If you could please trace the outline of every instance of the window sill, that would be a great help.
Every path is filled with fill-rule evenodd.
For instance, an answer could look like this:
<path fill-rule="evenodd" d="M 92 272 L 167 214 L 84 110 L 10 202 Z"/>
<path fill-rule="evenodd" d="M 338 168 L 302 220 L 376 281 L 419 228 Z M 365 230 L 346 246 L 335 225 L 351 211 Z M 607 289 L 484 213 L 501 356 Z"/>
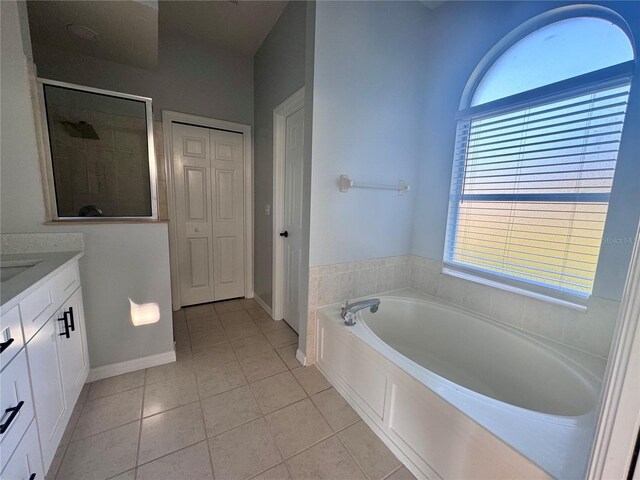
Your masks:
<path fill-rule="evenodd" d="M 74 220 L 70 219 L 58 220 L 53 220 L 44 222 L 44 225 L 52 226 L 59 225 L 101 225 L 124 224 L 168 224 L 170 220 L 158 219 L 130 219 L 106 218 L 99 220 L 88 220 L 80 219 Z"/>
<path fill-rule="evenodd" d="M 443 266 L 442 273 L 448 275 L 472 282 L 510 292 L 542 301 L 558 305 L 567 308 L 583 312 L 587 311 L 587 306 L 580 304 L 571 302 L 521 288 L 481 277 L 449 268 Z"/>

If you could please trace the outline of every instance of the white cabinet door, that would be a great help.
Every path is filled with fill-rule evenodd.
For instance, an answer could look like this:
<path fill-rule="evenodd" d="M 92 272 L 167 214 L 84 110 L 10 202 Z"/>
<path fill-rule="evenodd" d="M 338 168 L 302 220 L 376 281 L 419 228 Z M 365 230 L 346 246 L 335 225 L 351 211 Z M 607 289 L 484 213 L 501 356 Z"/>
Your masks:
<path fill-rule="evenodd" d="M 43 467 L 38 440 L 36 422 L 32 421 L 30 426 L 23 438 L 0 475 L 1 480 L 29 480 L 31 479 L 40 480 L 44 479 Z"/>
<path fill-rule="evenodd" d="M 72 409 L 83 386 L 88 367 L 88 358 L 86 350 L 86 345 L 84 323 L 84 315 L 81 288 L 78 288 L 75 292 L 63 305 L 55 318 L 63 318 L 63 321 L 56 321 L 59 362 L 62 379 L 65 402 L 68 408 Z"/>
<path fill-rule="evenodd" d="M 27 353 L 39 435 L 44 465 L 46 469 L 50 464 L 62 435 L 64 428 L 65 405 L 62 379 L 58 361 L 58 325 L 57 315 L 53 315 L 31 340 L 27 345 Z"/>

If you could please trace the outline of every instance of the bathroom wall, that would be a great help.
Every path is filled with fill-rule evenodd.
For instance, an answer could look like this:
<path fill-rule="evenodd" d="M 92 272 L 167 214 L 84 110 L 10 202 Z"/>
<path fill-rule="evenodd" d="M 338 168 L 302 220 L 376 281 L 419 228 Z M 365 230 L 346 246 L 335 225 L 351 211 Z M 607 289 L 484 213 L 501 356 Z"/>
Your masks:
<path fill-rule="evenodd" d="M 85 256 L 80 260 L 91 368 L 117 363 L 173 351 L 172 334 L 167 223 L 144 224 L 44 226 L 44 204 L 38 164 L 38 152 L 27 68 L 30 48 L 23 40 L 29 38 L 20 31 L 28 26 L 24 8 L 19 16 L 17 1 L 0 1 L 1 13 L 1 113 L 2 136 L 0 159 L 0 202 L 2 206 L 0 229 L 2 233 L 67 232 L 80 232 L 84 234 Z M 129 297 L 138 303 L 158 302 L 162 318 L 158 323 L 141 327 L 133 327 L 130 320 Z"/>
<path fill-rule="evenodd" d="M 33 44 L 33 55 L 40 77 L 149 97 L 153 99 L 154 118 L 161 121 L 161 111 L 165 109 L 247 124 L 253 123 L 253 67 L 252 58 L 211 47 L 197 40 L 178 34 L 160 29 L 159 36 L 159 49 L 158 68 L 154 70 L 141 69 L 92 57 L 69 54 L 38 44 Z"/>
<path fill-rule="evenodd" d="M 425 85 L 428 72 L 425 56 L 429 10 L 417 2 L 318 2 L 316 14 L 314 77 L 313 154 L 311 201 L 310 265 L 315 266 L 409 254 L 415 193 L 399 196 L 391 191 L 355 189 L 341 194 L 336 183 L 340 174 L 347 174 L 358 181 L 394 184 L 403 179 L 416 187 L 418 165 L 427 158 L 420 149 L 423 132 L 422 114 L 427 96 Z"/>
<path fill-rule="evenodd" d="M 525 21 L 543 12 L 568 4 L 567 2 L 447 2 L 433 11 L 428 24 L 427 57 L 431 74 L 423 87 L 431 93 L 425 107 L 423 121 L 421 121 L 424 159 L 419 166 L 419 178 L 420 188 L 417 192 L 411 252 L 420 256 L 440 261 L 443 255 L 448 199 L 455 132 L 455 117 L 466 82 L 474 69 L 489 49 L 505 35 Z M 637 200 L 640 189 L 640 175 L 637 165 L 637 153 L 640 149 L 640 91 L 637 74 L 630 98 L 606 227 L 594 291 L 594 295 L 614 300 L 620 300 L 632 249 L 632 243 L 640 215 L 640 204 Z M 634 33 L 637 51 L 640 37 L 640 24 L 638 20 L 638 4 L 634 2 L 591 2 L 613 9 L 626 18 Z"/>
<path fill-rule="evenodd" d="M 270 307 L 272 302 L 273 236 L 272 225 L 273 217 L 265 213 L 265 205 L 273 206 L 273 109 L 305 85 L 306 17 L 307 4 L 303 2 L 290 2 L 254 57 L 254 210 L 255 214 L 254 233 L 256 240 L 254 250 L 254 294 Z"/>

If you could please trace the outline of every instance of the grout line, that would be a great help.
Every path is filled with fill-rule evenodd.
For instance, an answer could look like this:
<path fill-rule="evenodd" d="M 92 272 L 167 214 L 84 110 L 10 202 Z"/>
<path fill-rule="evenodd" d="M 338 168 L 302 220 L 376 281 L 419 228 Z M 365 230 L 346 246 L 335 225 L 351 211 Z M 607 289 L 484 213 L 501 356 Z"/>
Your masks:
<path fill-rule="evenodd" d="M 371 480 L 377 480 L 375 479 L 371 479 L 362 466 L 354 456 L 343 440 L 336 434 L 336 436 L 338 440 L 339 441 L 358 467 L 361 470 L 365 477 Z"/>

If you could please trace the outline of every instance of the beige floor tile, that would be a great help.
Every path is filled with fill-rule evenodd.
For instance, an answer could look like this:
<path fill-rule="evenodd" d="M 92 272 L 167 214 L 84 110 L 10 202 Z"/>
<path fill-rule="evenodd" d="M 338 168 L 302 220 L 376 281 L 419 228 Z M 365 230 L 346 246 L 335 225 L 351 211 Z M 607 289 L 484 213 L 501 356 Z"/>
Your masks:
<path fill-rule="evenodd" d="M 201 441 L 206 438 L 200 403 L 196 402 L 143 419 L 142 424 L 138 460 L 138 465 L 140 465 Z"/>
<path fill-rule="evenodd" d="M 285 458 L 297 453 L 315 443 L 332 434 L 332 430 L 310 399 L 305 399 L 265 416 L 272 434 L 280 451 Z"/>
<path fill-rule="evenodd" d="M 288 327 L 264 333 L 265 335 L 274 348 L 278 348 L 298 343 L 298 335 L 289 327 Z"/>
<path fill-rule="evenodd" d="M 271 319 L 271 317 L 268 316 L 260 318 L 254 318 L 254 323 L 264 332 L 272 331 L 276 330 L 289 328 L 288 324 L 282 320 L 278 321 Z"/>
<path fill-rule="evenodd" d="M 231 429 L 256 418 L 260 417 L 260 411 L 256 402 L 248 386 L 244 386 L 202 400 L 202 406 L 206 427 L 207 437 L 211 437 L 218 434 Z"/>
<path fill-rule="evenodd" d="M 264 419 L 259 417 L 258 419 L 215 437 L 209 440 L 211 456 L 216 480 L 241 480 L 246 479 L 279 463 L 282 459 L 270 434 Z"/>
<path fill-rule="evenodd" d="M 331 385 L 320 371 L 313 365 L 306 367 L 302 367 L 292 370 L 291 372 L 295 377 L 307 393 L 308 395 L 312 395 L 327 389 L 331 387 Z"/>
<path fill-rule="evenodd" d="M 259 307 L 261 308 L 257 302 L 252 298 L 245 298 L 239 300 L 245 309 L 249 309 Z"/>
<path fill-rule="evenodd" d="M 109 480 L 135 480 L 136 475 L 136 471 L 135 469 L 131 469 L 118 475 L 114 477 L 109 478 Z"/>
<path fill-rule="evenodd" d="M 217 302 L 214 304 L 216 312 L 220 315 L 231 312 L 240 311 L 244 310 L 242 303 L 238 300 L 230 300 L 226 301 Z"/>
<path fill-rule="evenodd" d="M 274 321 L 271 317 L 263 308 L 258 305 L 256 305 L 256 306 L 248 308 L 247 307 L 247 312 L 253 320 L 264 319 L 269 319 L 270 321 Z"/>
<path fill-rule="evenodd" d="M 387 480 L 414 480 L 417 478 L 404 466 L 402 466 L 392 474 L 385 479 Z"/>
<path fill-rule="evenodd" d="M 67 448 L 67 444 L 60 444 L 57 449 L 47 472 L 45 476 L 45 480 L 54 480 L 62 462 Z"/>
<path fill-rule="evenodd" d="M 273 467 L 266 471 L 252 478 L 252 480 L 291 480 L 291 477 L 286 466 L 287 465 L 283 463 Z"/>
<path fill-rule="evenodd" d="M 89 392 L 92 384 L 90 383 L 85 383 L 81 391 L 77 400 L 76 404 L 82 405 L 87 401 Z"/>
<path fill-rule="evenodd" d="M 300 362 L 296 359 L 297 348 L 297 344 L 294 344 L 276 349 L 278 354 L 289 369 L 293 369 L 302 366 Z"/>
<path fill-rule="evenodd" d="M 92 400 L 128 390 L 144 385 L 145 381 L 145 369 L 133 372 L 108 378 L 91 383 L 91 385 L 87 399 Z"/>
<path fill-rule="evenodd" d="M 216 329 L 221 329 L 222 325 L 218 318 L 211 316 L 205 317 L 200 317 L 189 319 L 187 321 L 188 331 L 192 338 L 200 334 Z"/>
<path fill-rule="evenodd" d="M 198 305 L 184 308 L 185 316 L 187 320 L 194 318 L 210 316 L 210 317 L 216 315 L 216 313 L 213 304 L 209 303 L 207 304 Z"/>
<path fill-rule="evenodd" d="M 272 351 L 273 348 L 264 335 L 260 334 L 260 335 L 253 336 L 230 340 L 237 357 L 240 359 L 267 352 Z"/>
<path fill-rule="evenodd" d="M 225 313 L 220 316 L 220 320 L 223 326 L 226 328 L 233 325 L 240 325 L 246 323 L 252 323 L 253 321 L 250 316 L 246 310 L 242 309 L 242 310 L 230 312 Z"/>
<path fill-rule="evenodd" d="M 221 327 L 216 327 L 207 331 L 203 331 L 194 336 L 191 337 L 190 344 L 192 352 L 195 353 L 201 352 L 207 350 L 209 346 L 218 344 L 228 342 L 228 338 L 223 328 Z"/>
<path fill-rule="evenodd" d="M 240 324 L 233 324 L 225 327 L 225 332 L 227 336 L 231 339 L 237 339 L 257 335 L 261 333 L 261 331 L 253 321 L 248 322 L 244 322 Z"/>
<path fill-rule="evenodd" d="M 64 432 L 59 445 L 67 445 L 71 440 L 72 435 L 76 425 L 81 415 L 84 405 L 79 402 L 76 402 L 71 415 Z"/>
<path fill-rule="evenodd" d="M 249 382 L 254 382 L 261 379 L 286 371 L 287 367 L 282 361 L 278 355 L 269 344 L 270 351 L 257 355 L 241 359 L 240 363 L 246 377 Z"/>
<path fill-rule="evenodd" d="M 305 393 L 291 373 L 287 371 L 264 379 L 251 384 L 251 388 L 263 414 L 267 414 L 306 397 Z"/>
<path fill-rule="evenodd" d="M 238 362 L 233 362 L 225 365 L 197 372 L 196 376 L 199 394 L 202 399 L 242 386 L 248 383 Z"/>
<path fill-rule="evenodd" d="M 194 372 L 191 352 L 180 352 L 176 351 L 176 361 L 146 369 L 146 376 L 145 381 L 147 385 L 160 381 L 188 374 Z"/>
<path fill-rule="evenodd" d="M 213 476 L 207 442 L 204 441 L 173 453 L 141 466 L 137 468 L 136 480 L 213 480 Z"/>
<path fill-rule="evenodd" d="M 337 438 L 333 436 L 288 460 L 287 465 L 292 478 L 295 480 L 302 479 L 307 480 L 311 479 L 318 480 L 364 480 L 367 478 Z"/>
<path fill-rule="evenodd" d="M 207 349 L 200 352 L 196 352 L 192 354 L 193 364 L 194 371 L 200 371 L 220 366 L 237 361 L 236 357 L 231 344 L 227 342 L 209 346 Z"/>
<path fill-rule="evenodd" d="M 195 373 L 151 384 L 146 387 L 144 398 L 143 416 L 146 417 L 173 408 L 191 403 L 199 399 Z"/>
<path fill-rule="evenodd" d="M 95 480 L 106 479 L 135 467 L 139 422 L 134 422 L 82 440 L 73 442 L 69 445 L 59 470 L 57 480 L 83 480 L 90 479 Z"/>
<path fill-rule="evenodd" d="M 399 461 L 394 455 L 365 423 L 361 421 L 347 428 L 338 434 L 343 443 L 360 466 L 371 480 L 380 480 L 391 473 L 401 465 Z"/>
<path fill-rule="evenodd" d="M 78 420 L 72 436 L 73 441 L 81 439 L 131 422 L 139 419 L 141 414 L 141 408 L 143 396 L 143 388 L 139 387 L 134 389 L 94 400 L 86 403 Z"/>
<path fill-rule="evenodd" d="M 360 417 L 334 387 L 311 396 L 311 399 L 335 432 L 350 425 L 360 420 Z"/>

